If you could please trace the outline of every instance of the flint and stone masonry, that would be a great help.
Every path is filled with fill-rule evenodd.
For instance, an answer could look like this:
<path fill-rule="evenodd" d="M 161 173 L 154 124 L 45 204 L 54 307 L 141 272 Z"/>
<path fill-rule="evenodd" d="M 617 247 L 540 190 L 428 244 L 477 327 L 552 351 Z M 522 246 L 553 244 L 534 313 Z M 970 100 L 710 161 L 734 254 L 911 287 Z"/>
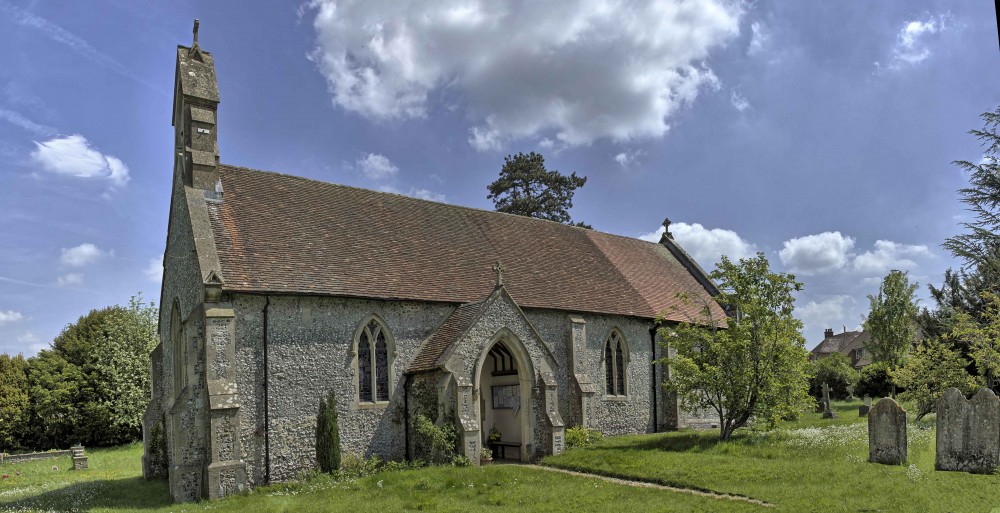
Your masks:
<path fill-rule="evenodd" d="M 678 293 L 709 295 L 718 293 L 697 264 L 666 234 L 659 245 L 550 222 L 446 205 L 220 164 L 217 139 L 219 95 L 213 56 L 199 46 L 197 21 L 191 47 L 177 47 L 173 120 L 175 139 L 172 191 L 160 303 L 159 344 L 152 354 L 152 395 L 143 423 L 144 445 L 143 472 L 146 479 L 168 479 L 172 497 L 179 502 L 221 497 L 255 486 L 291 479 L 315 467 L 315 423 L 319 400 L 332 390 L 336 394 L 342 452 L 396 460 L 426 457 L 428 447 L 414 426 L 419 415 L 460 433 L 460 452 L 477 465 L 490 431 L 501 432 L 505 458 L 524 462 L 564 450 L 566 427 L 580 425 L 611 435 L 646 433 L 712 422 L 697 412 L 681 412 L 675 397 L 660 387 L 670 370 L 654 363 L 668 352 L 656 330 L 661 312 L 670 323 L 688 317 L 676 299 Z"/>

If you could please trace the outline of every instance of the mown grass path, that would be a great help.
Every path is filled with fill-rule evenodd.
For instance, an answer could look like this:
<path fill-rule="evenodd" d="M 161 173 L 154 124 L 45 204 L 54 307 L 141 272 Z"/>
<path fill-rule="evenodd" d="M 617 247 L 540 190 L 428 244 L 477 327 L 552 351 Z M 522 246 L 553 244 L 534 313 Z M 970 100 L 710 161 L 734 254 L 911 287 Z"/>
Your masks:
<path fill-rule="evenodd" d="M 570 451 L 544 460 L 545 465 L 586 473 L 656 483 L 668 486 L 750 497 L 774 504 L 774 511 L 831 511 L 989 512 L 1000 505 L 1000 476 L 934 471 L 934 433 L 932 421 L 909 426 L 909 460 L 906 466 L 885 466 L 867 462 L 867 421 L 857 415 L 856 403 L 836 405 L 841 417 L 833 421 L 821 419 L 819 414 L 808 414 L 798 422 L 786 423 L 774 431 L 741 433 L 728 442 L 718 442 L 718 432 L 687 431 L 606 439 L 594 446 Z"/>

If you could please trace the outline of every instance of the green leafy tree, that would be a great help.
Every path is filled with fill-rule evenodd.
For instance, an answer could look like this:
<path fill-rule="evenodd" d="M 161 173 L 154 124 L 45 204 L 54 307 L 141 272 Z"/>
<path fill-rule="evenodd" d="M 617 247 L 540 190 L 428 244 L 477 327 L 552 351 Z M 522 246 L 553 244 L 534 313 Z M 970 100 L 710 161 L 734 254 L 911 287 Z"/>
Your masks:
<path fill-rule="evenodd" d="M 906 361 L 905 365 L 890 372 L 893 380 L 906 390 L 898 395 L 901 400 L 915 403 L 917 407 L 917 421 L 935 409 L 938 401 L 946 389 L 952 387 L 958 388 L 968 397 L 978 386 L 977 380 L 968 374 L 965 369 L 967 363 L 960 352 L 936 339 L 924 340 Z"/>
<path fill-rule="evenodd" d="M 21 354 L 13 357 L 6 354 L 0 354 L 0 452 L 7 452 L 21 448 L 24 441 L 23 433 L 27 424 L 29 403 L 27 372 L 27 362 Z"/>
<path fill-rule="evenodd" d="M 341 454 L 338 419 L 335 393 L 331 390 L 326 399 L 321 398 L 317 417 L 316 438 L 317 461 L 321 472 L 332 473 L 341 469 Z"/>
<path fill-rule="evenodd" d="M 753 258 L 741 259 L 737 265 L 725 257 L 711 274 L 721 293 L 713 300 L 732 314 L 726 320 L 713 315 L 708 300 L 682 295 L 690 305 L 700 300 L 700 316 L 659 331 L 671 355 L 661 361 L 670 366 L 670 379 L 664 384 L 667 389 L 676 393 L 685 409 L 712 409 L 719 417 L 720 439 L 725 440 L 753 418 L 773 425 L 778 419 L 794 417 L 812 401 L 808 394 L 809 364 L 799 321 L 793 316 L 794 291 L 800 290 L 801 284 L 790 275 L 772 272 L 762 252 Z"/>
<path fill-rule="evenodd" d="M 893 392 L 894 383 L 889 373 L 889 369 L 888 365 L 882 362 L 877 362 L 866 366 L 861 369 L 858 383 L 855 388 L 855 394 L 860 397 L 867 396 L 873 398 L 889 397 Z"/>
<path fill-rule="evenodd" d="M 543 155 L 532 152 L 527 154 L 508 155 L 500 172 L 499 178 L 487 187 L 489 192 L 487 198 L 493 200 L 496 211 L 554 221 L 589 228 L 585 223 L 572 221 L 568 211 L 573 206 L 572 199 L 576 189 L 585 185 L 587 177 L 579 177 L 573 172 L 568 177 L 555 170 L 546 170 Z"/>
<path fill-rule="evenodd" d="M 859 371 L 853 368 L 849 358 L 841 353 L 835 352 L 829 355 L 811 362 L 811 376 L 809 380 L 809 394 L 814 397 L 822 397 L 822 384 L 826 383 L 831 389 L 831 397 L 837 399 L 844 399 L 848 397 L 848 387 L 855 387 L 860 377 Z"/>
<path fill-rule="evenodd" d="M 132 296 L 127 307 L 116 309 L 116 315 L 108 316 L 104 325 L 104 336 L 93 352 L 94 358 L 89 368 L 93 387 L 95 391 L 96 409 L 104 415 L 98 427 L 104 435 L 98 437 L 95 432 L 93 437 L 104 445 L 116 445 L 139 439 L 142 433 L 142 418 L 148 403 L 151 391 L 150 355 L 159 340 L 156 334 L 158 313 L 152 303 L 144 304 L 140 296 Z"/>
<path fill-rule="evenodd" d="M 974 217 L 973 221 L 963 223 L 966 232 L 947 239 L 943 245 L 955 255 L 965 260 L 967 264 L 993 267 L 994 272 L 1000 271 L 1000 267 L 996 267 L 1000 262 L 995 257 L 1000 246 L 1000 161 L 1000 135 L 996 132 L 1000 124 L 1000 105 L 995 111 L 982 113 L 983 128 L 969 131 L 985 147 L 984 158 L 976 163 L 962 160 L 954 163 L 969 173 L 970 185 L 959 190 L 961 201 L 967 205 Z"/>
<path fill-rule="evenodd" d="M 28 375 L 32 445 L 37 448 L 46 449 L 80 443 L 90 446 L 120 445 L 141 438 L 141 420 L 150 396 L 150 354 L 156 343 L 157 312 L 154 305 L 143 303 L 141 296 L 131 297 L 128 307 L 116 306 L 92 311 L 64 329 L 53 341 L 52 346 L 29 360 Z"/>
<path fill-rule="evenodd" d="M 865 331 L 871 333 L 871 339 L 867 346 L 872 355 L 872 362 L 884 362 L 891 369 L 899 368 L 916 337 L 916 325 L 917 307 L 914 295 L 917 285 L 909 284 L 907 273 L 893 270 L 884 278 L 877 296 L 869 295 L 870 311 L 863 325 Z"/>
<path fill-rule="evenodd" d="M 949 337 L 955 339 L 964 341 L 970 349 L 969 354 L 974 361 L 979 374 L 983 377 L 986 384 L 991 388 L 995 387 L 1000 377 L 1000 296 L 990 292 L 983 292 L 982 297 L 985 303 L 980 319 L 976 319 L 972 314 L 962 311 L 956 312 L 954 327 Z"/>

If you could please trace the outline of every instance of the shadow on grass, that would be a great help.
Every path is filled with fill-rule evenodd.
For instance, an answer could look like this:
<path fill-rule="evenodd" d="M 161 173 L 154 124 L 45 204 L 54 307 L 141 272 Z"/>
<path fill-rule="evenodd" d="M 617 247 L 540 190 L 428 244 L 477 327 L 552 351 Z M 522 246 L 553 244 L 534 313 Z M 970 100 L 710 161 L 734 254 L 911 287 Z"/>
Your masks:
<path fill-rule="evenodd" d="M 173 504 L 166 480 L 147 481 L 140 477 L 119 479 L 86 481 L 76 483 L 28 497 L 7 502 L 0 501 L 0 510 L 9 511 L 35 510 L 48 511 L 90 511 L 96 509 L 150 509 L 166 507 Z"/>

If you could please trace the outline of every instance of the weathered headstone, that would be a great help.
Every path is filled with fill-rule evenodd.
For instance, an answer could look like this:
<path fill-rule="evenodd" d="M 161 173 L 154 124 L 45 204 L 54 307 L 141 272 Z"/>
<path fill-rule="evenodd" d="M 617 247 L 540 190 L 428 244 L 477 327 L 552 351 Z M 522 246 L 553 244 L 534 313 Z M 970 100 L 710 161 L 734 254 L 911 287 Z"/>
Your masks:
<path fill-rule="evenodd" d="M 882 398 L 868 414 L 869 462 L 897 465 L 905 463 L 907 456 L 907 436 L 906 413 L 892 398 Z"/>
<path fill-rule="evenodd" d="M 958 389 L 949 388 L 938 402 L 937 409 L 936 460 L 935 469 L 940 470 L 992 474 L 1000 465 L 1000 400 L 990 389 L 982 388 L 968 401 Z"/>
<path fill-rule="evenodd" d="M 75 470 L 82 470 L 88 468 L 88 459 L 84 452 L 84 447 L 81 445 L 76 445 L 71 447 L 72 454 L 73 468 Z"/>
<path fill-rule="evenodd" d="M 863 400 L 864 404 L 859 407 L 859 417 L 862 417 L 868 414 L 871 408 L 871 397 L 866 395 Z"/>
<path fill-rule="evenodd" d="M 847 384 L 846 389 L 848 393 L 849 399 L 855 399 L 854 394 L 854 386 L 852 385 L 848 385 Z"/>
<path fill-rule="evenodd" d="M 823 418 L 837 418 L 837 414 L 833 411 L 830 398 L 830 388 L 827 383 L 823 383 L 822 387 L 823 391 L 823 399 L 826 405 L 826 408 L 823 414 Z"/>

